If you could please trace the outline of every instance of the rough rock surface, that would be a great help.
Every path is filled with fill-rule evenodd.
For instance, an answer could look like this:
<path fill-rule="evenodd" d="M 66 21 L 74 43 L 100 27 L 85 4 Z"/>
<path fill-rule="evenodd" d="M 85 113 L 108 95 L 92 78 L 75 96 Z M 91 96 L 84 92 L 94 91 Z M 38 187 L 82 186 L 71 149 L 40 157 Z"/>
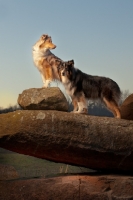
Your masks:
<path fill-rule="evenodd" d="M 133 120 L 133 94 L 132 94 L 128 96 L 125 100 L 121 106 L 120 110 L 121 108 L 121 114 L 123 119 Z"/>
<path fill-rule="evenodd" d="M 19 94 L 18 101 L 18 103 L 23 109 L 28 110 L 53 110 L 64 111 L 68 111 L 68 104 L 66 99 L 64 95 L 59 88 L 55 87 L 51 87 L 53 88 L 34 88 L 28 89 L 23 91 L 22 94 Z"/>
<path fill-rule="evenodd" d="M 0 199 L 3 200 L 30 200 L 69 200 L 121 200 L 133 200 L 133 177 L 123 176 L 104 175 L 98 176 L 93 175 L 91 176 L 70 176 L 54 178 L 44 179 L 17 180 L 13 181 L 0 181 Z"/>
<path fill-rule="evenodd" d="M 19 176 L 17 172 L 13 166 L 4 165 L 0 164 L 0 180 L 8 180 L 15 179 L 19 178 Z"/>
<path fill-rule="evenodd" d="M 117 171 L 133 172 L 133 121 L 123 120 L 112 118 L 102 117 L 98 117 L 55 111 L 26 111 L 21 110 L 6 114 L 0 114 L 0 147 L 16 152 L 50 160 L 54 161 L 83 166 L 93 169 Z"/>

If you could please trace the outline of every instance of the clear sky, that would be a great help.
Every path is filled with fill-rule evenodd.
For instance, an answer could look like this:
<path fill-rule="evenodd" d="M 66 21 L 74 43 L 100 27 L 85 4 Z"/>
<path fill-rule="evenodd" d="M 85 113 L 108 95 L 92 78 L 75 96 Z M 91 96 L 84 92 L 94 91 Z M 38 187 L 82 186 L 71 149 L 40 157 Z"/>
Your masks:
<path fill-rule="evenodd" d="M 53 0 L 0 0 L 0 107 L 6 107 L 16 104 L 19 93 L 28 88 L 37 88 L 42 87 L 42 82 L 41 77 L 36 67 L 34 66 L 32 56 L 32 46 L 39 38 L 43 34 L 48 34 L 52 37 L 53 43 L 58 46 L 52 52 L 65 61 L 72 59 L 74 59 L 76 67 L 89 74 L 109 77 L 116 81 L 122 90 L 128 90 L 133 94 L 133 0 Z"/>

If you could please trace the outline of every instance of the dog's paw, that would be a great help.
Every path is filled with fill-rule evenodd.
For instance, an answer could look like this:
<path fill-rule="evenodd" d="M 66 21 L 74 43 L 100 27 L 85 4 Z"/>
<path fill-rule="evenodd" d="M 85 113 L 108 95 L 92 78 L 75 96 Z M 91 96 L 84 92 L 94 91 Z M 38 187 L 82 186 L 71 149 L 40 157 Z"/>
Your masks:
<path fill-rule="evenodd" d="M 88 109 L 87 108 L 83 108 L 82 113 L 83 114 L 88 114 Z"/>
<path fill-rule="evenodd" d="M 71 111 L 71 113 L 84 114 L 86 114 L 87 116 L 88 112 L 87 108 L 83 108 L 82 110 L 74 111 L 76 110 Z"/>
<path fill-rule="evenodd" d="M 43 85 L 42 88 L 48 88 L 48 85 Z"/>
<path fill-rule="evenodd" d="M 72 111 L 69 112 L 71 113 L 78 113 L 78 111 L 74 110 Z"/>

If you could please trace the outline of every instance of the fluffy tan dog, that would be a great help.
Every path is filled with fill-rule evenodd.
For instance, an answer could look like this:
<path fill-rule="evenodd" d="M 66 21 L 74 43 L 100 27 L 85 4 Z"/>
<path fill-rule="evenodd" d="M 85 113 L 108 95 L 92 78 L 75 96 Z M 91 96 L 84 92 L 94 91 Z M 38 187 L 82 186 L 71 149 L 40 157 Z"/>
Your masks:
<path fill-rule="evenodd" d="M 43 82 L 43 87 L 48 87 L 50 82 L 54 80 L 60 80 L 57 68 L 57 63 L 56 61 L 58 60 L 62 62 L 64 62 L 59 58 L 57 57 L 53 54 L 52 54 L 50 50 L 56 48 L 56 45 L 52 43 L 52 40 L 50 36 L 46 34 L 45 34 L 40 37 L 40 38 L 35 44 L 32 49 L 33 58 L 35 66 L 37 67 L 41 74 Z"/>

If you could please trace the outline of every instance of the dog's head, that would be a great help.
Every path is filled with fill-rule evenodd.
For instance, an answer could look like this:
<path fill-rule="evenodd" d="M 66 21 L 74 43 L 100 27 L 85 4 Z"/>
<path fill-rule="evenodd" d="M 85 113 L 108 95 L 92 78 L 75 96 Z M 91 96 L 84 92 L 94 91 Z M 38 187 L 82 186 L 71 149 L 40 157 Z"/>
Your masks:
<path fill-rule="evenodd" d="M 69 80 L 70 82 L 73 78 L 74 72 L 74 60 L 72 60 L 65 62 L 61 62 L 59 63 L 57 68 L 58 68 L 59 75 L 62 82 L 64 83 L 68 81 Z"/>
<path fill-rule="evenodd" d="M 45 49 L 55 49 L 56 47 L 56 45 L 52 43 L 52 40 L 50 36 L 46 34 L 43 34 L 33 47 L 34 47 L 34 50 L 38 50 L 43 51 Z"/>

